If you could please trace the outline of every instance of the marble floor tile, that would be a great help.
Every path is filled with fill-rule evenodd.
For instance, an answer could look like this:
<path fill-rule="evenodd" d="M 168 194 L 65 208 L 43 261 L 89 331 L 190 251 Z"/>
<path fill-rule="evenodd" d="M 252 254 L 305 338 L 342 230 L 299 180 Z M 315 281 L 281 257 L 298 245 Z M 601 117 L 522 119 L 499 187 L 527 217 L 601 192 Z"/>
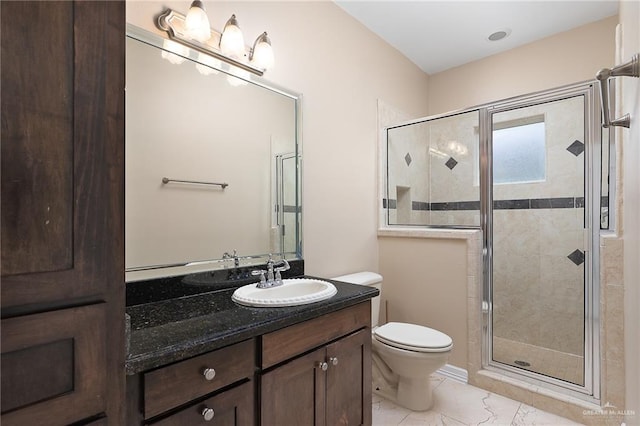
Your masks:
<path fill-rule="evenodd" d="M 372 403 L 372 426 L 382 426 L 399 425 L 401 421 L 411 413 L 411 411 L 382 398 L 373 396 L 379 400 Z"/>
<path fill-rule="evenodd" d="M 408 415 L 405 418 L 398 426 L 423 426 L 427 425 L 440 426 L 466 426 L 465 424 L 438 412 L 432 410 L 424 412 L 412 412 Z"/>
<path fill-rule="evenodd" d="M 414 412 L 399 406 L 379 396 L 374 394 L 372 399 L 373 419 L 373 425 L 380 426 L 406 426 L 429 425 L 469 426 L 490 424 L 515 426 L 536 425 L 562 426 L 567 425 L 580 425 L 567 419 L 543 411 L 527 405 L 445 377 L 434 373 L 432 378 L 434 397 L 434 404 L 431 410 L 423 412 Z"/>
<path fill-rule="evenodd" d="M 545 425 L 552 426 L 581 425 L 568 419 L 549 413 L 548 413 L 522 403 L 512 423 L 512 426 L 535 425 L 543 426 Z"/>
<path fill-rule="evenodd" d="M 487 391 L 451 380 L 446 380 L 434 390 L 434 410 L 465 424 L 510 424 L 519 408 L 520 403 Z"/>

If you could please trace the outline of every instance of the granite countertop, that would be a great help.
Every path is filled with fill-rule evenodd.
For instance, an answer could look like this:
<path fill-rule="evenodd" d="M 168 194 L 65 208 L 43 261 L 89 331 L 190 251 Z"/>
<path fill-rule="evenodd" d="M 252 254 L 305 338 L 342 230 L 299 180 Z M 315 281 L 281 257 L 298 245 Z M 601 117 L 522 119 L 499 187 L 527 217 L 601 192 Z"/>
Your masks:
<path fill-rule="evenodd" d="M 332 282 L 338 290 L 336 295 L 327 300 L 299 306 L 275 308 L 257 308 L 241 306 L 231 300 L 231 295 L 237 286 L 146 303 L 127 307 L 126 312 L 131 318 L 131 330 L 126 365 L 126 374 L 131 375 L 213 350 L 270 332 L 332 312 L 367 300 L 379 294 L 378 289 L 330 280 L 325 280 Z"/>

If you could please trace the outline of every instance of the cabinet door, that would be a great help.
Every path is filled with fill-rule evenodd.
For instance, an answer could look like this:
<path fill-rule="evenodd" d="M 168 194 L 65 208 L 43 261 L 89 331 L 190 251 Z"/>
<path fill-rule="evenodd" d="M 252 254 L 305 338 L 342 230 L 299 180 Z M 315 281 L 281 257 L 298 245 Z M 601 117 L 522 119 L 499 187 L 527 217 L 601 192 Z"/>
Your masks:
<path fill-rule="evenodd" d="M 265 426 L 284 425 L 313 425 L 320 426 L 325 424 L 325 405 L 326 373 L 319 366 L 325 362 L 325 349 L 321 348 L 311 353 L 283 365 L 263 375 L 261 385 L 261 424 Z"/>
<path fill-rule="evenodd" d="M 6 426 L 16 425 L 57 424 L 67 424 L 105 411 L 105 377 L 103 369 L 107 359 L 105 313 L 105 303 L 16 317 L 2 320 L 2 355 L 1 359 L 2 365 L 2 424 Z"/>
<path fill-rule="evenodd" d="M 210 424 L 218 426 L 249 426 L 253 425 L 255 421 L 254 400 L 254 390 L 253 381 L 249 381 L 241 385 L 237 386 L 176 413 L 160 421 L 151 423 L 154 426 L 189 426 L 208 425 Z"/>
<path fill-rule="evenodd" d="M 326 425 L 370 425 L 372 421 L 371 402 L 371 332 L 368 327 L 358 332 L 337 341 L 327 346 L 326 350 L 328 367 L 327 374 L 326 409 Z"/>
<path fill-rule="evenodd" d="M 125 11 L 124 2 L 4 1 L 0 5 L 1 33 L 1 82 L 2 88 L 1 107 L 1 251 L 2 273 L 1 303 L 4 318 L 20 307 L 38 306 L 40 310 L 74 305 L 87 301 L 105 301 L 109 290 L 124 287 L 124 202 L 124 61 Z"/>

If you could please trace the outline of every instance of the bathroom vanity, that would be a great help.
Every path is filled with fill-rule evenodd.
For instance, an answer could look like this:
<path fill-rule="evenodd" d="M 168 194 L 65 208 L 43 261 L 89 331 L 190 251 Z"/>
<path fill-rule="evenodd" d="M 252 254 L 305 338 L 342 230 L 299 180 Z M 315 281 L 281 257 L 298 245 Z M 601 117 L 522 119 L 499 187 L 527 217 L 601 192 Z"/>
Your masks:
<path fill-rule="evenodd" d="M 127 29 L 127 92 L 126 247 L 127 313 L 131 319 L 126 363 L 127 383 L 126 425 L 174 425 L 225 424 L 242 425 L 371 424 L 371 298 L 379 294 L 377 289 L 335 282 L 337 293 L 327 299 L 303 305 L 283 307 L 248 307 L 231 301 L 234 290 L 258 279 L 250 274 L 272 260 L 269 252 L 292 263 L 283 278 L 303 277 L 301 217 L 300 96 L 255 76 L 243 77 L 202 59 L 200 51 L 177 50 L 156 34 L 128 24 Z M 180 123 L 189 122 L 190 134 L 175 136 L 175 121 L 156 119 L 180 104 Z M 160 182 L 158 173 L 173 173 Z M 252 117 L 252 126 L 246 126 L 246 117 Z"/>
<path fill-rule="evenodd" d="M 306 305 L 276 308 L 257 308 L 241 306 L 230 300 L 235 287 L 129 306 L 127 312 L 131 318 L 130 348 L 127 359 L 127 425 L 194 425 L 203 424 L 264 425 L 337 424 L 343 419 L 350 424 L 371 424 L 371 308 L 370 299 L 379 292 L 375 289 L 332 281 L 339 292 L 330 299 Z"/>

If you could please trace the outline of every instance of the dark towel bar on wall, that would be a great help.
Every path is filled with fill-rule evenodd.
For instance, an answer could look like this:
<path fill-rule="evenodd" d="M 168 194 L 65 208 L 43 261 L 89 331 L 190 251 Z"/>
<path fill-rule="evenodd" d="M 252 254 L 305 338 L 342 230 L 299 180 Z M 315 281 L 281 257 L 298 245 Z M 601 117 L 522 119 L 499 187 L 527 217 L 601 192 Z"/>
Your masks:
<path fill-rule="evenodd" d="M 230 185 L 227 183 L 221 183 L 211 182 L 199 181 L 183 180 L 171 179 L 163 176 L 162 181 L 163 184 L 167 184 L 171 182 L 182 183 L 192 184 L 205 185 L 219 186 L 223 189 Z"/>

